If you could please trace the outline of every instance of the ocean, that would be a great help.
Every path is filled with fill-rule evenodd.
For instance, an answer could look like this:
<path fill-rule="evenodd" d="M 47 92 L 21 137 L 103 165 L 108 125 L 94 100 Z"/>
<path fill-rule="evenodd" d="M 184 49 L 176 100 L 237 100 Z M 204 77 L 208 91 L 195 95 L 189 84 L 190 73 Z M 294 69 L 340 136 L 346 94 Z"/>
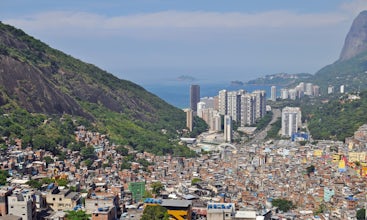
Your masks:
<path fill-rule="evenodd" d="M 161 98 L 166 101 L 166 102 L 179 108 L 186 108 L 190 106 L 190 101 L 189 103 L 190 95 L 190 85 L 197 83 L 179 82 L 173 82 L 166 84 L 154 84 L 142 85 L 145 89 Z M 229 91 L 233 91 L 237 90 L 242 89 L 246 90 L 247 92 L 251 92 L 255 90 L 265 90 L 266 92 L 267 98 L 270 98 L 270 91 L 271 85 L 252 85 L 236 86 L 232 86 L 227 83 L 220 84 L 219 82 L 215 84 L 200 84 L 200 97 L 212 97 L 218 95 L 219 90 L 225 89 Z M 279 96 L 281 88 L 277 86 L 277 96 Z"/>

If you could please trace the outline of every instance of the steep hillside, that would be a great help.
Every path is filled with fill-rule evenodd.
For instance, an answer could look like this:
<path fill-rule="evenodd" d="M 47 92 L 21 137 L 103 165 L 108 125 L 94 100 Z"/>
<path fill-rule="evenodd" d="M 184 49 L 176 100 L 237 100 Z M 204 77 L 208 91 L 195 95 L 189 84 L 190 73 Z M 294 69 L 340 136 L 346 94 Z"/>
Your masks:
<path fill-rule="evenodd" d="M 367 11 L 363 11 L 356 17 L 346 38 L 342 51 L 340 55 L 340 60 L 343 61 L 350 59 L 361 53 L 366 51 L 367 49 Z"/>
<path fill-rule="evenodd" d="M 172 149 L 168 152 L 173 152 L 174 148 L 169 140 L 177 135 L 176 131 L 185 128 L 185 115 L 182 110 L 175 108 L 136 84 L 128 81 L 119 79 L 91 64 L 85 63 L 50 47 L 43 43 L 29 36 L 19 29 L 0 23 L 0 104 L 7 111 L 13 110 L 8 106 L 23 108 L 32 113 L 51 114 L 61 115 L 66 114 L 84 117 L 94 122 L 98 129 L 108 133 L 113 140 L 120 143 L 131 145 L 140 150 L 146 149 L 159 153 L 163 153 L 162 147 Z M 168 131 L 166 135 L 161 135 L 162 128 Z"/>
<path fill-rule="evenodd" d="M 367 79 L 366 75 L 367 67 L 367 11 L 363 11 L 356 17 L 346 38 L 339 60 L 330 65 L 327 66 L 318 71 L 309 81 L 319 85 L 325 94 L 327 86 L 331 85 L 338 88 L 341 85 L 345 85 L 347 92 L 361 91 L 367 89 Z"/>

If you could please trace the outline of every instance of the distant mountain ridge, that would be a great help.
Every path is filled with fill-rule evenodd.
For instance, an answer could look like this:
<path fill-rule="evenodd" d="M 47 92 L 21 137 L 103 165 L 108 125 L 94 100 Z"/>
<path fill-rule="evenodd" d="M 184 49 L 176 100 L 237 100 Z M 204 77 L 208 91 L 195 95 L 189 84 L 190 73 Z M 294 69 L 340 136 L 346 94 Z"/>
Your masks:
<path fill-rule="evenodd" d="M 98 68 L 92 64 L 88 64 L 56 50 L 26 34 L 21 30 L 0 22 L 0 108 L 7 108 L 6 111 L 11 111 L 13 107 L 6 106 L 18 106 L 32 113 L 53 114 L 59 115 L 66 114 L 82 116 L 94 121 L 100 128 L 108 133 L 113 140 L 130 145 L 141 150 L 145 148 L 149 151 L 157 145 L 164 145 L 166 153 L 173 152 L 173 148 L 168 150 L 169 140 L 178 133 L 176 131 L 185 128 L 185 115 L 183 111 L 170 105 L 155 95 L 150 93 L 140 86 L 128 81 L 119 79 L 111 74 Z M 165 137 L 161 132 L 162 129 L 169 131 Z"/>
<path fill-rule="evenodd" d="M 288 74 L 290 73 L 278 73 L 274 74 L 270 74 L 263 77 L 257 78 L 258 79 L 248 81 L 246 84 L 263 85 L 273 85 L 286 86 L 294 83 L 298 80 L 305 80 L 309 79 L 312 75 L 308 73 Z"/>

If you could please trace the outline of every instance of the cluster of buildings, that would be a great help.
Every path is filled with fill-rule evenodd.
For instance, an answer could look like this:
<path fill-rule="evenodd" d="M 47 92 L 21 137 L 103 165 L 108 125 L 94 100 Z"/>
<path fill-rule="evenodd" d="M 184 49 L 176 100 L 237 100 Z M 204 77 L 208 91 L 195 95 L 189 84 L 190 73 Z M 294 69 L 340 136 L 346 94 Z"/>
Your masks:
<path fill-rule="evenodd" d="M 294 88 L 289 89 L 285 88 L 281 89 L 280 92 L 280 98 L 283 99 L 289 99 L 294 100 L 299 99 L 306 95 L 309 96 L 318 97 L 320 94 L 320 88 L 318 85 L 314 85 L 311 83 L 307 83 L 301 82 Z M 271 98 L 273 101 L 276 100 L 276 87 L 272 87 L 271 90 L 272 93 Z"/>
<path fill-rule="evenodd" d="M 209 126 L 209 130 L 215 132 L 224 130 L 225 135 L 224 135 L 226 142 L 231 142 L 232 138 L 232 120 L 239 126 L 243 127 L 255 124 L 257 120 L 265 116 L 266 112 L 266 93 L 262 90 L 257 90 L 249 93 L 244 90 L 232 91 L 223 90 L 219 91 L 218 95 L 214 97 L 208 97 L 200 98 L 200 89 L 199 85 L 191 85 L 190 92 L 190 109 L 186 109 L 187 117 L 187 127 L 192 131 L 192 119 L 193 115 L 196 115 L 203 119 Z M 224 117 L 224 120 L 221 118 Z"/>
<path fill-rule="evenodd" d="M 83 210 L 90 215 L 92 220 L 114 220 L 129 214 L 129 219 L 138 219 L 146 206 L 164 206 L 173 219 L 206 219 L 210 220 L 223 219 L 233 220 L 278 219 L 327 219 L 333 216 L 339 219 L 352 219 L 356 214 L 356 210 L 363 208 L 366 203 L 367 156 L 365 152 L 367 145 L 367 126 L 362 126 L 352 138 L 347 139 L 346 143 L 327 141 L 320 141 L 316 144 L 299 145 L 299 143 L 283 140 L 247 145 L 236 145 L 226 144 L 195 158 L 174 157 L 170 155 L 159 156 L 144 152 L 135 152 L 131 148 L 129 153 L 135 155 L 130 169 L 121 169 L 121 164 L 127 159 L 116 151 L 116 147 L 109 144 L 107 137 L 95 132 L 88 132 L 82 127 L 75 133 L 77 139 L 93 146 L 97 156 L 90 169 L 83 164 L 80 152 L 65 149 L 66 159 L 60 159 L 48 151 L 23 148 L 19 139 L 14 146 L 9 143 L 8 150 L 0 155 L 0 167 L 12 175 L 7 180 L 8 184 L 0 188 L 0 219 L 65 219 L 67 210 Z M 56 180 L 63 179 L 67 181 L 67 186 L 61 186 L 56 183 L 48 183 L 35 190 L 26 184 L 30 179 L 41 182 L 45 177 Z M 282 212 L 271 204 L 272 199 L 285 199 L 293 202 L 297 207 L 287 212 Z M 160 182 L 164 187 L 163 191 L 153 199 L 144 200 L 145 193 L 155 182 Z M 138 162 L 142 160 L 150 162 L 147 168 Z M 45 157 L 52 158 L 51 162 L 46 163 Z M 309 172 L 311 165 L 315 168 Z"/>
<path fill-rule="evenodd" d="M 333 85 L 329 85 L 327 89 L 327 93 L 330 94 L 336 93 L 335 92 L 335 87 Z M 344 94 L 345 92 L 345 85 L 340 85 L 339 89 L 339 93 Z"/>

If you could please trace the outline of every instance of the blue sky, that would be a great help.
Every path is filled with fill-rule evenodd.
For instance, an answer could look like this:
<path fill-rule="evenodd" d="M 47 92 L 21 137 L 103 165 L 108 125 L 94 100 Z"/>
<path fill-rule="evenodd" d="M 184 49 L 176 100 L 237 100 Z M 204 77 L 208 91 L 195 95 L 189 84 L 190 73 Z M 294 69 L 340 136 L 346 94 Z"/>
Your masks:
<path fill-rule="evenodd" d="M 269 74 L 280 72 L 296 73 L 301 72 L 313 73 L 338 59 L 345 37 L 353 20 L 359 12 L 367 8 L 367 1 L 363 0 L 243 0 L 126 0 L 105 1 L 95 0 L 69 0 L 59 1 L 41 0 L 37 1 L 21 0 L 9 0 L 0 2 L 0 21 L 16 26 L 53 47 L 82 60 L 96 65 L 123 79 L 127 79 L 143 85 L 173 82 L 178 76 L 187 75 L 196 77 L 199 83 L 226 82 L 233 80 L 245 81 Z"/>

